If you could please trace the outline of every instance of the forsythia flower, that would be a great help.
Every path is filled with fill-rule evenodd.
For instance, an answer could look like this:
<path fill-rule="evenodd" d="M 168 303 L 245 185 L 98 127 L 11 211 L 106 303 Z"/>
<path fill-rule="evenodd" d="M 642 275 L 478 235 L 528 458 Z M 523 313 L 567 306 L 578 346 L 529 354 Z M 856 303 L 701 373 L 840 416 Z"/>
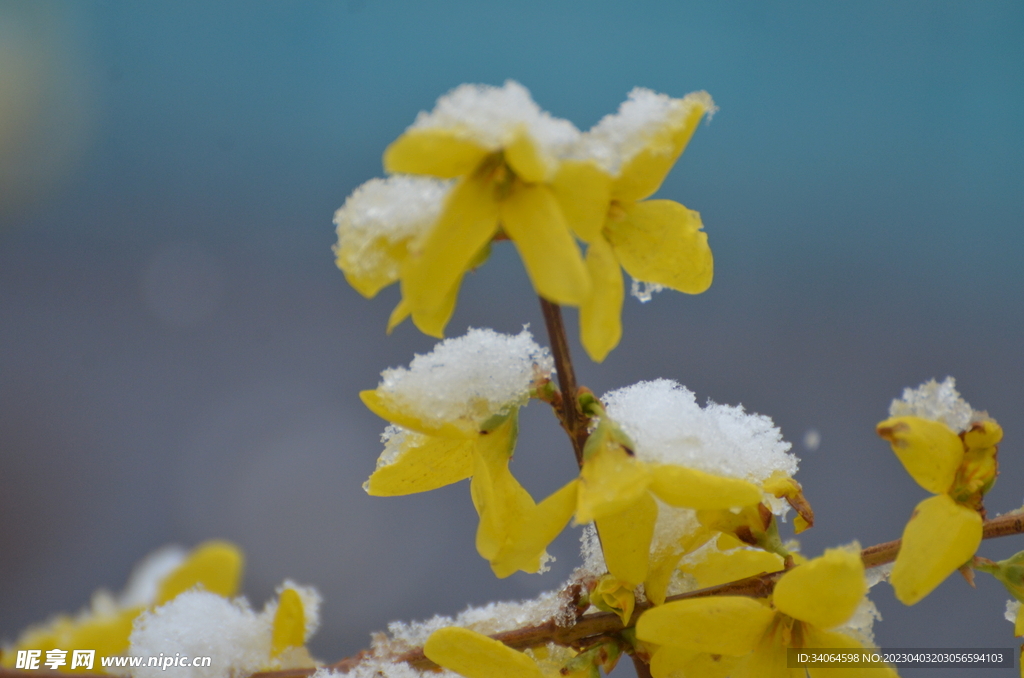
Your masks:
<path fill-rule="evenodd" d="M 644 462 L 635 458 L 631 441 L 603 411 L 595 401 L 591 406 L 601 417 L 596 429 L 588 439 L 585 449 L 576 510 L 576 521 L 582 523 L 594 521 L 599 532 L 609 573 L 634 587 L 648 578 L 650 547 L 658 514 L 657 498 L 672 506 L 700 509 L 730 509 L 759 503 L 763 494 L 757 486 L 744 480 L 723 477 L 676 465 Z"/>
<path fill-rule="evenodd" d="M 646 611 L 637 623 L 636 632 L 640 640 L 657 646 L 651 661 L 651 670 L 654 678 L 666 678 L 676 673 L 712 678 L 802 678 L 807 670 L 813 678 L 834 675 L 831 668 L 787 668 L 787 648 L 863 648 L 861 641 L 837 628 L 849 621 L 864 599 L 867 588 L 862 561 L 857 553 L 831 548 L 822 556 L 790 570 L 779 579 L 770 602 L 745 597 L 715 596 L 674 601 Z M 857 676 L 893 677 L 897 674 L 890 668 L 857 669 Z"/>
<path fill-rule="evenodd" d="M 901 547 L 889 578 L 898 599 L 908 605 L 914 604 L 930 593 L 948 576 L 972 558 L 982 539 L 982 496 L 993 486 L 998 470 L 996 455 L 1003 431 L 996 422 L 979 415 L 980 421 L 956 421 L 960 434 L 938 416 L 934 418 L 906 414 L 892 417 L 878 424 L 877 433 L 890 442 L 893 450 L 907 471 L 918 484 L 935 495 L 919 503 L 904 530 Z M 952 379 L 942 384 L 959 403 L 963 402 L 952 388 Z M 932 382 L 921 387 L 920 391 L 937 392 L 939 385 Z M 900 401 L 894 401 L 893 409 L 900 411 Z"/>
<path fill-rule="evenodd" d="M 551 360 L 526 331 L 514 338 L 487 330 L 471 330 L 466 336 L 441 342 L 431 354 L 416 357 L 409 369 L 387 370 L 379 388 L 359 394 L 370 411 L 395 424 L 385 432 L 386 449 L 364 488 L 373 496 L 394 496 L 430 490 L 470 477 L 472 500 L 480 518 L 476 541 L 478 552 L 489 561 L 497 577 L 506 577 L 518 570 L 538 572 L 546 548 L 569 521 L 576 501 L 575 479 L 538 504 L 510 473 L 509 466 L 517 437 L 518 409 L 528 400 L 531 382 L 551 374 Z"/>
<path fill-rule="evenodd" d="M 678 100 L 638 87 L 631 92 L 617 114 L 607 116 L 581 138 L 576 159 L 565 161 L 554 181 L 556 194 L 563 198 L 569 223 L 578 236 L 589 245 L 585 259 L 592 283 L 592 292 L 580 306 L 581 340 L 590 357 L 599 363 L 617 344 L 621 336 L 621 309 L 625 293 L 620 265 L 636 280 L 693 294 L 705 291 L 712 282 L 713 262 L 699 214 L 671 200 L 644 200 L 656 191 L 687 144 L 701 118 L 716 111 L 714 104 L 707 92 L 696 92 Z"/>
<path fill-rule="evenodd" d="M 18 650 L 39 649 L 59 649 L 71 651 L 77 649 L 96 650 L 97 659 L 92 671 L 102 671 L 98 658 L 120 655 L 128 651 L 133 622 L 145 611 L 168 603 L 184 592 L 197 588 L 225 597 L 234 595 L 238 590 L 244 558 L 238 548 L 228 542 L 212 541 L 200 545 L 186 557 L 171 551 L 157 552 L 138 568 L 120 602 L 104 590 L 94 594 L 91 609 L 73 618 L 67 615 L 59 615 L 45 625 L 31 627 L 23 633 L 13 648 L 5 648 L 0 665 L 9 667 L 14 665 Z M 62 671 L 71 672 L 70 663 L 57 667 Z M 75 672 L 89 670 L 80 666 Z"/>
<path fill-rule="evenodd" d="M 745 543 L 782 550 L 771 511 L 761 501 L 782 503 L 765 495 L 760 485 L 780 473 L 788 477 L 797 472 L 797 460 L 770 419 L 734 407 L 709 403 L 704 408 L 697 404 L 695 395 L 674 381 L 660 380 L 636 384 L 604 394 L 601 403 L 589 395 L 580 399 L 585 412 L 597 421 L 585 447 L 576 518 L 579 523 L 595 519 L 609 573 L 632 586 L 643 583 L 647 598 L 659 605 L 668 593 L 680 560 L 715 536 L 721 526 L 750 538 Z M 725 515 L 747 522 L 756 521 L 755 527 L 744 531 L 737 525 L 726 525 Z"/>
<path fill-rule="evenodd" d="M 403 313 L 437 313 L 451 304 L 463 274 L 486 257 L 488 245 L 500 230 L 515 243 L 538 294 L 556 303 L 580 305 L 590 294 L 590 280 L 579 249 L 571 233 L 551 184 L 565 150 L 578 139 L 579 133 L 570 122 L 556 119 L 539 109 L 523 86 L 510 80 L 501 88 L 464 84 L 439 99 L 432 113 L 423 113 L 384 153 L 384 165 L 387 172 L 415 174 L 457 180 L 433 226 L 416 242 L 401 268 Z"/>
<path fill-rule="evenodd" d="M 430 177 L 406 176 L 393 176 L 386 179 L 373 179 L 358 187 L 335 214 L 338 242 L 334 249 L 337 263 L 350 285 L 365 297 L 372 298 L 383 288 L 397 281 L 411 250 L 436 222 L 451 188 L 451 182 Z M 440 338 L 454 309 L 458 285 L 456 284 L 439 307 L 426 311 L 419 308 L 411 313 L 414 324 L 426 334 Z M 410 313 L 406 304 L 401 301 L 392 314 L 388 327 L 388 333 Z"/>
<path fill-rule="evenodd" d="M 211 656 L 216 663 L 206 667 L 193 667 L 189 674 L 198 678 L 228 678 L 252 674 L 253 672 L 316 668 L 317 662 L 310 657 L 304 644 L 318 627 L 320 598 L 315 589 L 299 586 L 289 580 L 277 589 L 278 598 L 266 604 L 261 612 L 255 612 L 244 598 L 229 599 L 201 590 L 189 590 L 165 605 L 143 614 L 135 621 L 129 654 L 133 657 L 147 657 L 162 654 L 167 658 Z M 131 669 L 132 678 L 155 678 L 166 675 L 167 666 L 151 666 L 146 662 Z"/>

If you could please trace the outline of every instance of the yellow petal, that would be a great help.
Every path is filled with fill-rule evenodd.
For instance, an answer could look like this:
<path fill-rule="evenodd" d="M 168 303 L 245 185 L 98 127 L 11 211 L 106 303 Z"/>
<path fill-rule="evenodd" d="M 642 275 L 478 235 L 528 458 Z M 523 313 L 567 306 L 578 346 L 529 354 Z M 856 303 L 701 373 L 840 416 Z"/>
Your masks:
<path fill-rule="evenodd" d="M 487 149 L 451 130 L 433 129 L 418 129 L 407 131 L 389 145 L 384 154 L 383 161 L 385 170 L 390 173 L 424 174 L 445 178 L 454 178 L 466 175 L 475 169 L 489 153 Z"/>
<path fill-rule="evenodd" d="M 171 600 L 181 593 L 200 585 L 207 591 L 225 597 L 234 596 L 237 592 L 241 577 L 244 558 L 238 547 L 228 542 L 215 540 L 206 542 L 197 547 L 184 561 L 160 582 L 157 595 L 154 603 L 158 606 Z"/>
<path fill-rule="evenodd" d="M 647 494 L 647 490 L 651 482 L 651 474 L 646 466 L 627 453 L 621 446 L 612 444 L 600 446 L 591 457 L 585 460 L 580 473 L 581 482 L 576 517 L 578 523 L 586 523 L 601 517 L 621 512 Z"/>
<path fill-rule="evenodd" d="M 773 611 L 760 602 L 751 598 L 731 596 L 714 596 L 673 601 L 648 610 L 641 616 L 636 626 L 637 637 L 643 641 L 713 654 L 744 655 L 751 651 L 762 637 L 775 616 Z"/>
<path fill-rule="evenodd" d="M 590 280 L 579 249 L 566 224 L 558 204 L 549 188 L 541 185 L 525 185 L 519 184 L 501 204 L 501 222 L 506 232 L 514 241 L 537 293 L 549 300 L 559 304 L 578 305 L 585 301 L 590 292 Z"/>
<path fill-rule="evenodd" d="M 390 314 L 386 329 L 386 333 L 390 335 L 394 328 L 398 326 L 402 322 L 411 314 L 411 310 L 405 299 L 401 299 Z"/>
<path fill-rule="evenodd" d="M 592 292 L 586 301 L 580 305 L 579 314 L 581 341 L 590 358 L 596 362 L 602 362 L 609 352 L 618 344 L 622 334 L 621 313 L 624 297 L 624 286 L 619 264 L 610 246 L 604 239 L 599 237 L 591 242 L 586 254 L 586 264 L 592 283 Z"/>
<path fill-rule="evenodd" d="M 608 571 L 617 578 L 635 587 L 645 580 L 648 571 L 650 545 L 657 516 L 657 504 L 649 494 L 645 493 L 639 500 L 625 510 L 599 518 L 595 522 L 600 538 Z"/>
<path fill-rule="evenodd" d="M 416 243 L 403 264 L 401 278 L 402 295 L 412 311 L 436 309 L 444 305 L 447 297 L 465 272 L 477 258 L 496 232 L 498 224 L 498 205 L 494 198 L 492 185 L 485 177 L 471 176 L 460 180 L 448 195 L 440 216 L 421 243 Z"/>
<path fill-rule="evenodd" d="M 601 232 L 607 216 L 610 202 L 611 177 L 591 161 L 567 160 L 562 162 L 551 184 L 552 189 L 568 225 L 581 240 L 590 243 L 601 237 Z"/>
<path fill-rule="evenodd" d="M 738 658 L 726 655 L 716 655 L 668 646 L 662 646 L 654 654 L 651 660 L 650 668 L 653 678 L 689 678 L 693 677 L 708 678 L 724 678 L 729 675 L 736 663 Z"/>
<path fill-rule="evenodd" d="M 905 416 L 887 419 L 877 425 L 877 434 L 889 441 L 894 452 L 913 479 L 926 490 L 941 495 L 949 490 L 964 456 L 963 443 L 957 434 L 944 423 L 913 416 Z"/>
<path fill-rule="evenodd" d="M 699 214 L 675 202 L 666 200 L 653 200 L 637 203 L 625 203 L 612 211 L 606 225 L 606 234 L 619 260 L 628 273 L 637 280 L 658 284 L 689 294 L 701 293 L 711 285 L 713 274 L 713 258 L 702 225 Z"/>
<path fill-rule="evenodd" d="M 713 475 L 702 471 L 674 465 L 659 464 L 651 467 L 652 478 L 651 491 L 664 501 L 674 506 L 703 510 L 739 508 L 759 503 L 763 497 L 761 491 L 756 485 L 743 480 Z"/>
<path fill-rule="evenodd" d="M 616 578 L 612 575 L 605 575 L 600 578 L 590 594 L 590 602 L 600 610 L 612 612 L 618 615 L 623 626 L 627 626 L 634 610 L 636 601 L 633 586 Z"/>
<path fill-rule="evenodd" d="M 654 605 L 660 605 L 664 603 L 667 593 L 667 589 L 678 564 L 684 554 L 683 549 L 674 546 L 669 548 L 661 548 L 650 554 L 648 571 L 643 583 L 646 596 Z"/>
<path fill-rule="evenodd" d="M 76 649 L 95 649 L 97 657 L 112 656 L 123 654 L 129 649 L 129 639 L 135 618 L 144 610 L 140 606 L 119 611 L 109 616 L 94 617 L 74 625 L 67 629 L 69 633 L 54 644 L 43 645 L 35 645 L 34 648 L 45 649 L 59 648 L 71 650 Z M 70 654 L 69 664 L 60 668 L 70 670 Z M 99 665 L 98 658 L 95 665 Z"/>
<path fill-rule="evenodd" d="M 396 243 L 382 237 L 361 245 L 359 248 L 352 247 L 349 242 L 343 241 L 335 250 L 337 267 L 342 270 L 348 283 L 366 298 L 372 298 L 383 288 L 398 280 L 401 264 L 408 254 L 408 238 Z M 379 264 L 370 269 L 358 262 L 354 261 L 355 257 L 370 258 Z"/>
<path fill-rule="evenodd" d="M 386 420 L 402 427 L 428 435 L 448 438 L 463 439 L 475 439 L 479 432 L 466 422 L 461 421 L 457 424 L 450 422 L 431 422 L 404 410 L 402 402 L 396 402 L 394 398 L 375 390 L 363 390 L 359 395 L 361 400 L 371 412 Z"/>
<path fill-rule="evenodd" d="M 730 678 L 805 678 L 806 674 L 804 668 L 789 668 L 787 652 L 791 638 L 790 627 L 794 622 L 778 616 L 769 630 L 757 644 L 751 653 L 739 658 Z"/>
<path fill-rule="evenodd" d="M 527 182 L 535 183 L 544 181 L 549 178 L 551 168 L 529 134 L 525 129 L 521 129 L 515 137 L 504 149 L 504 158 L 518 177 Z"/>
<path fill-rule="evenodd" d="M 848 621 L 862 601 L 868 589 L 864 573 L 864 566 L 859 553 L 842 549 L 827 549 L 823 555 L 789 571 L 780 578 L 774 589 L 773 603 L 776 608 L 785 614 L 823 629 L 833 628 Z"/>
<path fill-rule="evenodd" d="M 496 575 L 503 578 L 518 570 L 537 572 L 546 548 L 570 519 L 576 503 L 577 480 L 573 480 L 538 505 L 509 471 L 508 465 L 515 442 L 517 418 L 514 414 L 488 434 L 479 436 L 476 446 L 474 473 L 471 485 L 471 494 L 480 519 L 476 537 L 476 546 L 480 555 L 489 561 Z"/>
<path fill-rule="evenodd" d="M 458 280 L 444 297 L 439 307 L 428 309 L 416 309 L 412 311 L 413 324 L 423 333 L 436 338 L 444 338 L 444 329 L 453 314 L 461 281 L 463 276 L 459 276 Z"/>
<path fill-rule="evenodd" d="M 368 480 L 364 488 L 370 496 L 398 496 L 427 491 L 460 481 L 472 475 L 474 463 L 473 452 L 476 442 L 471 439 L 454 439 L 429 436 L 410 431 L 405 434 L 394 459 L 385 464 L 380 464 Z"/>
<path fill-rule="evenodd" d="M 286 588 L 279 597 L 278 606 L 273 619 L 272 634 L 271 657 L 276 657 L 290 647 L 302 647 L 305 642 L 305 617 L 302 602 L 299 595 L 294 589 Z"/>
<path fill-rule="evenodd" d="M 892 570 L 890 581 L 899 600 L 908 605 L 913 605 L 931 592 L 948 576 L 972 557 L 980 544 L 982 535 L 982 519 L 976 511 L 956 504 L 948 495 L 942 494 L 927 499 L 919 503 L 904 530 L 901 547 Z"/>
<path fill-rule="evenodd" d="M 423 646 L 424 653 L 430 660 L 443 667 L 468 678 L 544 678 L 535 661 L 525 654 L 512 649 L 498 641 L 468 629 L 457 627 L 447 627 L 434 631 Z"/>
<path fill-rule="evenodd" d="M 632 158 L 622 169 L 612 188 L 612 197 L 619 200 L 636 201 L 649 197 L 659 188 L 665 177 L 684 149 L 704 114 L 715 107 L 707 92 L 697 92 L 686 96 L 683 101 L 688 107 L 684 114 L 668 121 L 650 136 L 645 149 Z"/>
<path fill-rule="evenodd" d="M 574 479 L 538 504 L 531 506 L 527 512 L 525 519 L 511 526 L 510 538 L 506 542 L 505 546 L 491 562 L 492 569 L 497 577 L 504 578 L 518 571 L 536 574 L 540 569 L 542 559 L 549 544 L 560 534 L 571 518 L 577 501 L 578 480 Z"/>
<path fill-rule="evenodd" d="M 696 578 L 698 588 L 706 588 L 735 581 L 760 574 L 781 571 L 784 565 L 783 559 L 779 555 L 760 550 L 742 548 L 726 552 L 712 551 L 700 562 L 685 569 Z"/>
<path fill-rule="evenodd" d="M 514 415 L 490 433 L 479 437 L 474 449 L 474 470 L 471 485 L 471 492 L 475 506 L 480 518 L 476 538 L 477 549 L 481 556 L 490 561 L 498 557 L 509 537 L 512 524 L 523 519 L 533 502 L 528 493 L 509 472 L 508 465 L 515 444 L 517 420 Z"/>
<path fill-rule="evenodd" d="M 683 535 L 677 542 L 666 546 L 662 546 L 651 554 L 648 574 L 644 581 L 644 587 L 647 598 L 656 605 L 663 604 L 667 593 L 667 589 L 677 565 L 683 556 L 694 551 L 711 539 L 715 535 L 712 531 L 700 526 L 693 531 Z"/>
<path fill-rule="evenodd" d="M 1018 637 L 1024 636 L 1024 614 L 1021 613 L 1024 612 L 1024 604 L 1018 610 L 1015 621 L 1014 635 Z"/>
<path fill-rule="evenodd" d="M 857 650 L 866 649 L 863 645 L 855 639 L 843 633 L 832 631 L 825 631 L 812 627 L 805 627 L 804 632 L 805 647 L 811 650 L 818 649 Z M 853 669 L 845 667 L 838 663 L 833 666 L 809 668 L 811 678 L 849 678 L 853 671 L 858 678 L 898 678 L 896 671 L 889 666 L 874 668 L 860 667 Z"/>
<path fill-rule="evenodd" d="M 964 434 L 964 444 L 968 449 L 975 448 L 986 448 L 995 446 L 1003 439 L 1003 429 L 993 420 L 988 420 L 976 423 Z"/>

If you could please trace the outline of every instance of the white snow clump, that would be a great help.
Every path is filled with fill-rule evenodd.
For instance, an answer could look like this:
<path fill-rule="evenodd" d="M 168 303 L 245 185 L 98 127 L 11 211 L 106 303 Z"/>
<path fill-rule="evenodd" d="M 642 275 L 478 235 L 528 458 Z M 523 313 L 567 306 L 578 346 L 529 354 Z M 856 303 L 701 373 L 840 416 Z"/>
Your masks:
<path fill-rule="evenodd" d="M 455 617 L 436 615 L 430 619 L 418 622 L 393 622 L 388 625 L 388 634 L 374 634 L 372 648 L 377 657 L 397 655 L 423 645 L 431 634 L 438 629 L 452 626 L 466 628 L 485 635 L 491 635 L 521 627 L 537 625 L 552 619 L 562 625 L 567 625 L 573 620 L 565 618 L 567 602 L 561 591 L 542 592 L 537 598 L 519 602 L 494 602 L 481 607 L 469 607 Z"/>
<path fill-rule="evenodd" d="M 789 452 L 791 445 L 782 439 L 781 433 L 768 416 L 746 413 L 742 406 L 721 405 L 711 402 L 703 408 L 696 404 L 695 394 L 673 380 L 659 379 L 640 383 L 610 392 L 602 397 L 607 413 L 633 441 L 636 457 L 642 461 L 679 465 L 718 475 L 761 483 L 778 470 L 792 477 L 797 472 L 798 458 Z"/>
<path fill-rule="evenodd" d="M 458 678 L 458 674 L 443 669 L 439 671 L 421 671 L 402 661 L 396 661 L 371 657 L 362 661 L 347 671 L 335 671 L 325 667 L 318 669 L 310 678 L 451 678 Z"/>
<path fill-rule="evenodd" d="M 459 420 L 469 420 L 478 423 L 490 416 L 523 404 L 528 400 L 531 383 L 538 377 L 549 377 L 553 371 L 553 362 L 547 349 L 539 346 L 525 327 L 517 336 L 502 334 L 489 329 L 470 329 L 466 335 L 441 341 L 430 354 L 416 355 L 408 368 L 394 368 L 383 371 L 378 391 L 405 411 L 428 422 L 437 424 Z"/>
<path fill-rule="evenodd" d="M 967 430 L 973 422 L 988 420 L 988 413 L 975 411 L 960 395 L 955 386 L 955 378 L 948 376 L 941 384 L 932 379 L 915 389 L 905 388 L 901 398 L 892 400 L 889 410 L 890 417 L 913 416 L 943 422 L 958 433 Z"/>
<path fill-rule="evenodd" d="M 490 150 L 496 151 L 512 142 L 520 134 L 525 131 L 536 145 L 542 160 L 551 173 L 557 168 L 557 159 L 565 154 L 568 148 L 578 140 L 580 133 L 571 122 L 553 117 L 534 102 L 528 90 L 517 82 L 508 79 L 502 87 L 485 85 L 463 84 L 439 98 L 432 112 L 420 112 L 409 130 L 441 129 L 451 131 Z"/>
<path fill-rule="evenodd" d="M 672 148 L 670 131 L 674 127 L 681 126 L 696 105 L 706 109 L 709 118 L 717 110 L 710 95 L 703 91 L 691 93 L 678 100 L 648 89 L 638 87 L 630 91 L 617 113 L 607 115 L 581 137 L 574 156 L 592 159 L 613 176 L 617 176 L 624 166 L 643 150 L 650 147 L 654 150 L 664 149 L 668 153 Z"/>
<path fill-rule="evenodd" d="M 129 668 L 132 678 L 155 678 L 167 675 L 165 666 L 147 666 L 150 657 L 191 659 L 199 657 L 211 657 L 211 666 L 189 666 L 186 671 L 190 678 L 230 678 L 259 671 L 309 666 L 315 665 L 305 648 L 290 648 L 277 657 L 271 657 L 273 623 L 277 602 L 268 603 L 260 613 L 255 612 L 244 598 L 230 600 L 203 590 L 192 590 L 181 594 L 154 610 L 145 612 L 136 619 L 130 638 L 129 656 L 143 658 L 142 666 Z M 315 590 L 286 581 L 277 591 L 294 588 L 302 602 L 306 625 L 306 640 L 314 633 L 319 623 L 320 596 Z"/>
<path fill-rule="evenodd" d="M 372 290 L 363 293 L 371 296 L 380 288 L 398 279 L 402 253 L 409 244 L 428 231 L 438 218 L 451 187 L 451 182 L 430 177 L 396 175 L 385 179 L 372 179 L 356 189 L 334 215 L 338 241 L 335 252 L 339 265 L 345 273 L 356 278 L 372 277 L 377 283 Z"/>

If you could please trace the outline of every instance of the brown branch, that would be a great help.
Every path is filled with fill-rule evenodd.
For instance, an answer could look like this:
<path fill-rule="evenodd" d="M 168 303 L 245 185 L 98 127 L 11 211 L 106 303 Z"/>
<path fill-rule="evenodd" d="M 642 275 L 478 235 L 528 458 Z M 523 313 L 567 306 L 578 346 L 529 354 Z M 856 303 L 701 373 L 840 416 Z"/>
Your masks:
<path fill-rule="evenodd" d="M 580 408 L 578 397 L 578 388 L 560 307 L 542 297 L 538 297 L 548 334 L 562 398 L 562 406 L 559 412 L 562 424 L 570 438 L 578 465 L 582 468 L 583 458 L 583 450 L 587 435 L 586 420 Z"/>

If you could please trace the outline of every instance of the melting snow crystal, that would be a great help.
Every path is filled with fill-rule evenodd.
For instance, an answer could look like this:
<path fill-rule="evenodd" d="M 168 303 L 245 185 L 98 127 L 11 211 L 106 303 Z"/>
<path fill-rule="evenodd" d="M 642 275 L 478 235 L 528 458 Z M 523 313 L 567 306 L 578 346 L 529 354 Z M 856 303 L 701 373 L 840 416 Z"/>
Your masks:
<path fill-rule="evenodd" d="M 889 413 L 891 417 L 914 416 L 943 422 L 957 432 L 964 432 L 973 420 L 988 418 L 982 413 L 976 413 L 968 403 L 964 401 L 956 389 L 954 378 L 948 376 L 941 384 L 932 379 L 915 389 L 905 388 L 901 399 L 895 399 L 890 406 Z"/>
<path fill-rule="evenodd" d="M 570 121 L 556 118 L 541 110 L 532 99 L 528 90 L 516 81 L 508 80 L 501 88 L 485 85 L 463 84 L 439 98 L 432 112 L 420 112 L 410 130 L 438 128 L 455 131 L 491 150 L 496 150 L 510 143 L 522 131 L 527 132 L 544 155 L 555 157 L 562 155 L 566 148 L 577 141 L 580 133 Z"/>
<path fill-rule="evenodd" d="M 339 240 L 335 250 L 340 265 L 345 272 L 358 276 L 372 275 L 388 282 L 398 280 L 400 260 L 389 250 L 403 246 L 408 241 L 426 232 L 437 220 L 452 182 L 426 177 L 397 175 L 384 179 L 373 179 L 358 187 L 335 214 L 334 219 Z"/>
<path fill-rule="evenodd" d="M 791 445 L 783 440 L 780 431 L 767 416 L 746 413 L 743 408 L 710 403 L 704 408 L 698 406 L 693 393 L 673 380 L 660 379 L 640 383 L 608 393 L 602 399 L 609 415 L 633 440 L 637 457 L 645 461 L 680 465 L 715 474 L 758 482 L 765 480 L 777 469 L 791 476 L 796 473 L 798 458 L 788 452 Z"/>
<path fill-rule="evenodd" d="M 710 95 L 705 92 L 693 92 L 680 100 L 640 87 L 633 89 L 615 114 L 607 115 L 582 136 L 575 155 L 594 160 L 614 176 L 641 151 L 652 144 L 665 146 L 666 140 L 661 138 L 666 130 L 681 124 L 696 106 L 702 106 L 711 116 L 716 109 Z"/>
<path fill-rule="evenodd" d="M 516 336 L 501 334 L 489 329 L 470 329 L 466 335 L 441 342 L 428 354 L 416 356 L 408 368 L 394 368 L 383 371 L 378 391 L 395 400 L 399 406 L 427 421 L 438 423 L 467 419 L 478 422 L 491 415 L 525 403 L 528 398 L 531 384 L 537 376 L 549 376 L 553 371 L 553 363 L 547 349 L 539 346 L 526 329 Z"/>

